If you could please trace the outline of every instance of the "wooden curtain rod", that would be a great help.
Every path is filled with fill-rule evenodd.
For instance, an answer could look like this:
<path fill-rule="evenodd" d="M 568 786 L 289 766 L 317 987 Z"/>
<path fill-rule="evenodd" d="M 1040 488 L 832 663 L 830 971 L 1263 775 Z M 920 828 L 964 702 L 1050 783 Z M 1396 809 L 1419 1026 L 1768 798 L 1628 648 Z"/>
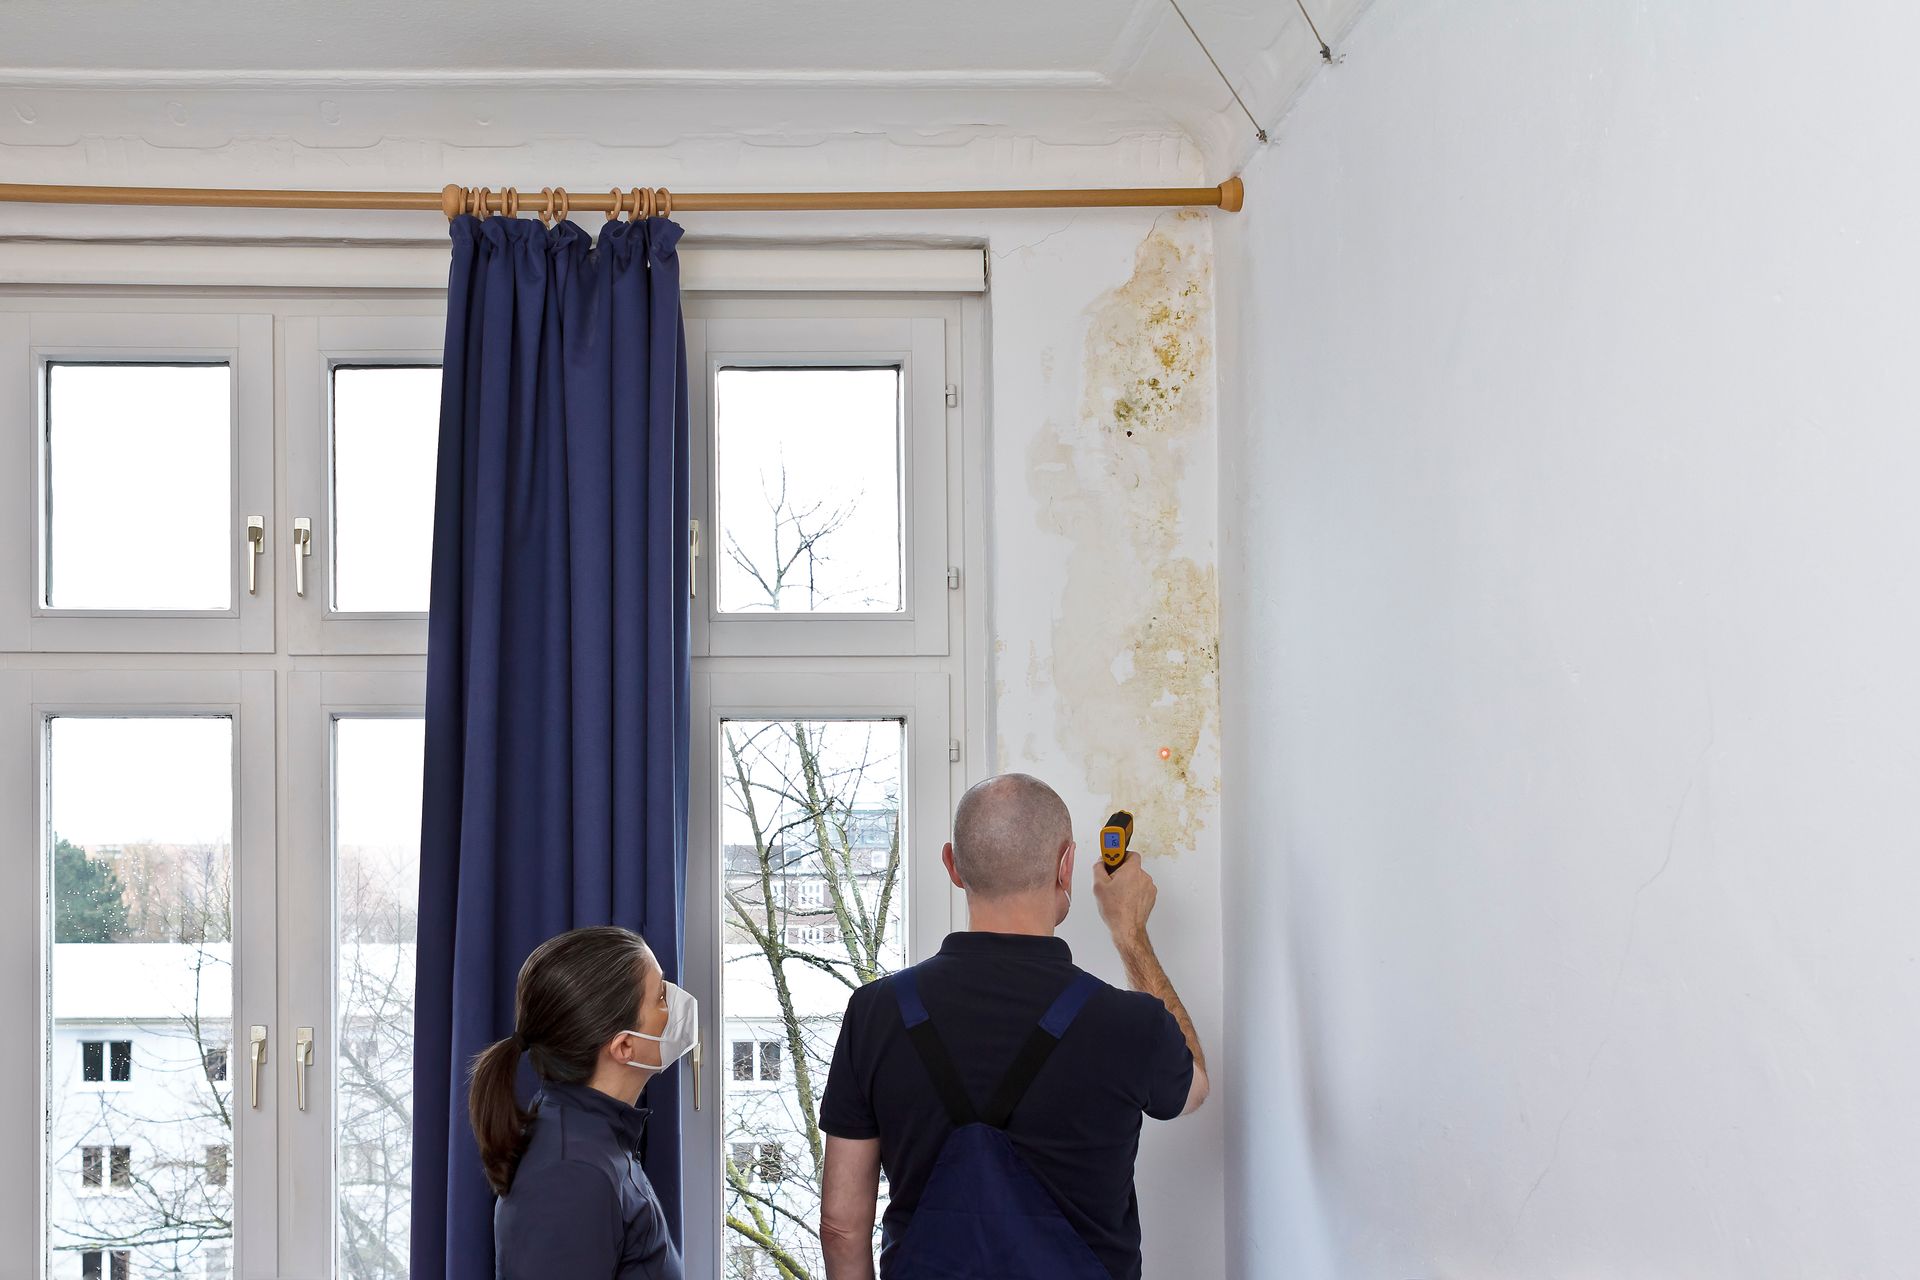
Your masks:
<path fill-rule="evenodd" d="M 559 188 L 522 192 L 450 185 L 439 192 L 344 191 L 38 185 L 0 183 L 0 202 L 100 205 L 440 211 L 450 218 L 464 211 L 517 214 L 522 212 L 563 217 L 573 211 L 644 217 L 654 212 L 843 211 L 1152 207 L 1201 206 L 1237 213 L 1243 206 L 1244 186 L 1236 175 L 1215 187 L 1032 189 L 912 192 L 906 191 L 741 193 L 673 193 L 661 188 L 573 195 Z"/>

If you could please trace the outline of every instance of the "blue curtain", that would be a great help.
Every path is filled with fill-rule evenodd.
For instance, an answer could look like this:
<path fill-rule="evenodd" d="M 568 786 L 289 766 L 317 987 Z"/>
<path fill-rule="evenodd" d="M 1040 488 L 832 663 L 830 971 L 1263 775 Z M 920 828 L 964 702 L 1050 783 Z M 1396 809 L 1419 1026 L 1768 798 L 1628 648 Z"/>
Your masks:
<path fill-rule="evenodd" d="M 474 1053 L 513 1030 L 515 976 L 527 954 L 546 937 L 579 925 L 614 923 L 638 930 L 677 978 L 683 937 L 689 685 L 688 426 L 677 248 L 681 228 L 664 219 L 606 225 L 597 246 L 573 223 L 462 216 L 453 220 L 429 625 L 417 990 L 411 1267 L 412 1280 L 480 1280 L 493 1275 L 492 1200 L 466 1119 L 466 1071 Z M 646 1167 L 679 1240 L 680 1148 L 677 1071 L 652 1082 Z"/>

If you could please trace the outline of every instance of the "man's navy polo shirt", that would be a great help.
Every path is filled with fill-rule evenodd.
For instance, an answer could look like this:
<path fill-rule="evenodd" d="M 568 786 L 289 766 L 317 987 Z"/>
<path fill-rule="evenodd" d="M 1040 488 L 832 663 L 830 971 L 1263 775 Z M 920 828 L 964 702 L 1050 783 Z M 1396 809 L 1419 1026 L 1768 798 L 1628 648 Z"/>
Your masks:
<path fill-rule="evenodd" d="M 1176 1020 L 1157 997 L 1100 984 L 1011 1117 L 1007 1131 L 1014 1145 L 1072 1225 L 1117 1280 L 1136 1280 L 1141 1275 L 1140 1230 L 1133 1175 L 1143 1114 L 1165 1121 L 1182 1113 L 1191 1083 L 1194 1062 Z M 890 1199 L 884 1218 L 883 1277 L 893 1245 L 903 1236 L 952 1125 L 907 1035 L 890 986 L 884 979 L 853 993 L 842 1026 L 820 1112 L 821 1128 L 832 1137 L 879 1140 Z M 1054 938 L 959 932 L 948 937 L 939 953 L 916 967 L 920 994 L 975 1106 L 985 1105 L 1045 1010 L 1078 972 L 1066 942 Z"/>

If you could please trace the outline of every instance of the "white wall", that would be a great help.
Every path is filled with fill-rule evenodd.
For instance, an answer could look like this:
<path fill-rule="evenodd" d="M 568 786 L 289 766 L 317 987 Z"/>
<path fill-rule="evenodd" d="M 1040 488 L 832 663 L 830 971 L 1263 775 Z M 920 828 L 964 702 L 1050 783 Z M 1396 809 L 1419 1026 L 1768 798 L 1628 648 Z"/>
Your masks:
<path fill-rule="evenodd" d="M 1884 1276 L 1913 1274 L 1920 1251 L 1920 951 L 1910 917 L 1920 894 L 1920 604 L 1915 286 L 1920 277 L 1912 60 L 1920 14 L 1891 4 L 1757 0 L 1634 5 L 1407 1 L 1373 7 L 1249 175 L 1248 217 L 1222 222 L 1223 522 L 1228 988 L 1231 1276 Z"/>
<path fill-rule="evenodd" d="M 1211 218 L 1195 213 L 1096 210 L 1005 214 L 683 215 L 691 243 L 891 242 L 986 245 L 990 253 L 990 472 L 985 495 L 990 562 L 967 566 L 968 607 L 987 610 L 992 671 L 970 734 L 969 778 L 1003 767 L 1034 771 L 1060 787 L 1088 842 L 1114 803 L 1134 806 L 1162 888 L 1155 930 L 1163 960 L 1209 1044 L 1221 1039 L 1218 704 L 1215 643 L 1215 432 Z M 905 145 L 874 137 L 693 139 L 654 146 L 624 144 L 602 119 L 591 138 L 556 132 L 540 96 L 493 95 L 487 130 L 453 120 L 454 140 L 420 141 L 360 103 L 350 135 L 329 143 L 321 95 L 194 92 L 176 134 L 157 98 L 67 91 L 23 94 L 18 108 L 60 128 L 50 145 L 0 145 L 0 167 L 13 181 L 432 190 L 447 182 L 569 182 L 575 191 L 670 180 L 680 190 L 1088 185 L 1190 185 L 1203 181 L 1192 146 L 1166 137 L 1111 138 L 1097 146 L 935 131 Z M 1185 1121 L 1147 1127 L 1138 1177 L 1149 1275 L 1223 1275 L 1222 1107 Z M 0 234 L 440 237 L 446 228 L 439 215 L 263 213 L 213 210 L 52 210 L 0 205 Z M 1115 982 L 1124 980 L 1089 897 L 1083 895 L 1065 932 L 1081 962 Z M 453 109 L 423 89 L 409 108 Z M 912 851 L 924 868 L 937 863 L 938 849 Z"/>

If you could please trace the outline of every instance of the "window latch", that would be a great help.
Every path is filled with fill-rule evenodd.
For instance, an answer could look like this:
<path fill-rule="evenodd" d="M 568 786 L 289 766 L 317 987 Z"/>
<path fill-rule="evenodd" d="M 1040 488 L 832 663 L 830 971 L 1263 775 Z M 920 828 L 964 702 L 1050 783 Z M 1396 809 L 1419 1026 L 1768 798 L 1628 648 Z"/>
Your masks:
<path fill-rule="evenodd" d="M 262 1069 L 267 1060 L 267 1044 L 268 1028 L 264 1025 L 256 1025 L 250 1027 L 250 1057 L 252 1070 L 251 1103 L 252 1108 L 257 1110 L 260 1106 L 260 1083 Z"/>
<path fill-rule="evenodd" d="M 690 598 L 697 598 L 697 584 L 698 564 L 701 553 L 700 522 L 696 518 L 690 521 L 689 540 L 689 584 Z"/>

